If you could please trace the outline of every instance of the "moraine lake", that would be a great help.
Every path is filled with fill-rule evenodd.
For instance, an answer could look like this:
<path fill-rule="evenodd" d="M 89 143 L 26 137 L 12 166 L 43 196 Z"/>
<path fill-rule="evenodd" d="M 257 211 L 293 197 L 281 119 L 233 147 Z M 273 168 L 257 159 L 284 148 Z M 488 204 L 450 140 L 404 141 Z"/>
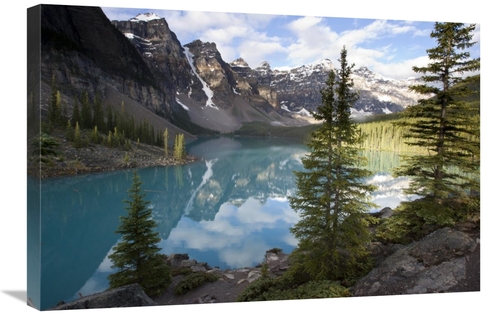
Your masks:
<path fill-rule="evenodd" d="M 159 245 L 163 254 L 188 253 L 190 258 L 223 269 L 255 266 L 262 261 L 266 250 L 277 247 L 291 253 L 297 242 L 288 230 L 300 219 L 286 199 L 295 191 L 294 170 L 303 170 L 300 159 L 308 152 L 306 146 L 286 139 L 238 138 L 219 137 L 200 139 L 187 145 L 188 153 L 199 158 L 197 162 L 182 166 L 145 168 L 138 171 L 159 232 L 162 239 Z M 110 259 L 106 258 L 121 237 L 114 232 L 119 223 L 119 215 L 126 215 L 123 202 L 131 185 L 132 170 L 112 172 L 42 180 L 41 187 L 38 181 L 28 177 L 28 231 L 40 230 L 40 234 L 28 232 L 28 276 L 32 282 L 40 285 L 28 288 L 28 297 L 43 310 L 54 306 L 61 300 L 68 302 L 77 298 L 79 294 L 87 295 L 108 289 L 107 276 L 112 272 Z M 394 209 L 405 197 L 400 190 L 408 184 L 407 178 L 391 178 L 390 169 L 400 163 L 397 153 L 381 152 L 368 152 L 369 168 L 376 173 L 367 180 L 379 187 L 371 198 L 378 206 L 376 211 L 388 206 Z M 39 206 L 42 211 L 31 211 Z M 40 188 L 42 199 L 37 193 Z"/>

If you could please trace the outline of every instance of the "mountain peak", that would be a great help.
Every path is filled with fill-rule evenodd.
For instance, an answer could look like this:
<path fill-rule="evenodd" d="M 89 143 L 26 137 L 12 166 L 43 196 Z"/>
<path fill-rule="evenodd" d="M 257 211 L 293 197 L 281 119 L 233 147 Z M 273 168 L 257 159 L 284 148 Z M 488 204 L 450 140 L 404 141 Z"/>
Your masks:
<path fill-rule="evenodd" d="M 332 61 L 329 59 L 326 58 L 321 60 L 316 64 L 320 66 L 321 66 L 326 69 L 333 70 L 334 68 Z"/>
<path fill-rule="evenodd" d="M 148 22 L 154 20 L 161 19 L 163 18 L 154 13 L 142 13 L 140 14 L 139 14 L 135 17 L 130 19 L 130 21 L 134 22 L 138 22 L 143 21 Z"/>
<path fill-rule="evenodd" d="M 231 62 L 230 65 L 233 67 L 249 67 L 248 63 L 242 58 L 241 57 Z"/>
<path fill-rule="evenodd" d="M 266 61 L 264 61 L 260 64 L 259 68 L 271 69 L 271 68 L 270 64 Z"/>

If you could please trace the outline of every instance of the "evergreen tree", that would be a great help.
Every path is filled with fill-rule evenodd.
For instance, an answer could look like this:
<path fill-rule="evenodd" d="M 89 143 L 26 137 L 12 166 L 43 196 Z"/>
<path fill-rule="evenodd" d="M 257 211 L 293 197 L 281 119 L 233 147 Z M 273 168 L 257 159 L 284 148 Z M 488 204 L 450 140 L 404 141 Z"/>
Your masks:
<path fill-rule="evenodd" d="M 350 119 L 351 109 L 359 96 L 352 90 L 353 84 L 350 78 L 353 65 L 349 66 L 346 59 L 347 52 L 345 47 L 341 50 L 340 67 L 337 80 L 333 71 L 329 73 L 325 88 L 321 91 L 322 97 L 322 104 L 314 115 L 314 119 L 322 121 L 321 127 L 313 132 L 308 143 L 311 152 L 302 159 L 305 171 L 296 173 L 297 192 L 290 200 L 291 207 L 299 213 L 300 221 L 290 229 L 299 242 L 297 247 L 292 254 L 292 258 L 299 262 L 310 279 L 319 280 L 344 280 L 356 276 L 367 259 L 368 253 L 366 246 L 370 239 L 368 225 L 370 220 L 366 212 L 376 205 L 369 202 L 369 195 L 376 187 L 364 184 L 362 180 L 371 174 L 364 166 L 367 161 L 358 153 L 362 138 L 358 126 Z"/>
<path fill-rule="evenodd" d="M 114 267 L 118 271 L 108 276 L 110 283 L 110 288 L 115 288 L 134 283 L 138 283 L 149 296 L 155 296 L 159 295 L 167 289 L 171 281 L 170 269 L 166 262 L 159 253 L 161 249 L 156 245 L 161 239 L 158 232 L 153 231 L 158 226 L 152 218 L 152 211 L 148 206 L 149 202 L 145 200 L 145 195 L 142 191 L 139 175 L 134 171 L 131 188 L 128 191 L 129 199 L 124 201 L 127 205 L 127 216 L 120 216 L 120 224 L 115 233 L 122 234 L 122 239 L 113 249 L 114 252 L 109 255 Z"/>
<path fill-rule="evenodd" d="M 185 149 L 184 134 L 181 133 L 176 135 L 174 143 L 174 158 L 179 161 L 181 161 L 185 158 L 186 152 L 185 154 Z"/>
<path fill-rule="evenodd" d="M 71 124 L 70 120 L 69 119 L 67 123 L 65 137 L 67 141 L 72 142 L 74 141 L 75 132 Z"/>
<path fill-rule="evenodd" d="M 57 90 L 55 82 L 55 75 L 53 75 L 52 78 L 51 88 L 51 92 L 49 101 L 48 106 L 48 118 L 49 124 L 53 125 L 56 117 L 56 108 L 55 104 L 56 94 Z"/>
<path fill-rule="evenodd" d="M 86 129 L 91 129 L 92 127 L 92 120 L 93 122 L 92 115 L 92 111 L 89 100 L 87 92 L 84 92 L 82 97 L 81 104 L 82 104 L 81 109 L 80 115 L 81 117 L 81 128 Z"/>
<path fill-rule="evenodd" d="M 59 91 L 57 88 L 55 80 L 55 76 L 53 74 L 52 80 L 51 91 L 51 95 L 48 108 L 48 122 L 50 127 L 57 127 L 62 125 L 62 117 L 61 100 L 61 96 Z"/>
<path fill-rule="evenodd" d="M 102 104 L 102 101 L 99 93 L 96 93 L 94 100 L 93 109 L 93 118 L 92 116 L 93 122 L 93 126 L 97 126 L 98 130 L 105 130 L 106 126 L 106 124 L 104 118 L 104 112 Z"/>
<path fill-rule="evenodd" d="M 91 142 L 96 144 L 100 143 L 100 134 L 99 134 L 97 126 L 94 126 L 94 127 L 91 134 Z"/>
<path fill-rule="evenodd" d="M 475 44 L 472 40 L 474 24 L 467 26 L 461 23 L 436 23 L 430 36 L 436 40 L 437 46 L 427 50 L 430 63 L 423 67 L 413 67 L 414 72 L 423 73 L 422 80 L 426 83 L 410 87 L 414 91 L 430 97 L 419 100 L 417 105 L 408 108 L 404 113 L 406 119 L 402 124 L 409 129 L 404 136 L 408 140 L 407 144 L 425 149 L 427 154 L 404 157 L 402 165 L 394 171 L 396 176 L 409 176 L 412 180 L 406 193 L 424 197 L 411 202 L 403 203 L 401 208 L 407 213 L 394 217 L 401 220 L 401 227 L 407 226 L 410 221 L 415 230 L 421 231 L 423 225 L 452 225 L 473 207 L 479 211 L 479 199 L 469 192 L 479 190 L 479 107 L 466 102 L 466 97 L 473 93 L 469 86 L 472 80 L 477 80 L 478 76 L 464 77 L 464 73 L 479 70 L 481 60 L 471 58 L 467 49 Z"/>
<path fill-rule="evenodd" d="M 109 131 L 113 130 L 115 126 L 115 122 L 113 118 L 113 112 L 110 105 L 108 103 L 107 110 L 107 118 L 106 122 L 107 130 Z"/>
<path fill-rule="evenodd" d="M 77 122 L 81 121 L 80 111 L 79 109 L 78 100 L 76 96 L 75 96 L 73 109 L 72 113 L 72 117 L 71 120 L 72 126 L 75 126 Z"/>
<path fill-rule="evenodd" d="M 79 148 L 83 146 L 83 142 L 81 138 L 81 133 L 80 129 L 79 124 L 77 121 L 75 127 L 74 132 L 73 143 L 74 147 Z"/>
<path fill-rule="evenodd" d="M 168 128 L 165 128 L 165 130 L 163 134 L 163 143 L 165 155 L 166 158 L 168 158 Z"/>

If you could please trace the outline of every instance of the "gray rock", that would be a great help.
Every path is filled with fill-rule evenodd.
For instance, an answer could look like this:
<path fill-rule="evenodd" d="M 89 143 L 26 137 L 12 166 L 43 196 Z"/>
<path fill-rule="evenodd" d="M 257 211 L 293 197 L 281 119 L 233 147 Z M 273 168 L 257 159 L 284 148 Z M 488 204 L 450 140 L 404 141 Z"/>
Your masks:
<path fill-rule="evenodd" d="M 398 248 L 377 267 L 356 283 L 352 288 L 354 296 L 367 296 L 446 292 L 464 280 L 466 276 L 466 261 L 477 245 L 474 240 L 465 233 L 447 228 L 443 228 L 430 234 L 420 241 Z"/>
<path fill-rule="evenodd" d="M 422 260 L 425 266 L 435 265 L 454 258 L 463 256 L 468 253 L 473 252 L 477 244 L 473 239 L 466 234 L 449 228 L 445 228 L 436 231 L 427 236 L 421 241 L 411 250 L 410 254 L 415 257 Z"/>
<path fill-rule="evenodd" d="M 194 260 L 184 260 L 180 262 L 180 267 L 190 267 L 195 266 L 199 263 L 197 261 L 193 259 Z"/>
<path fill-rule="evenodd" d="M 180 266 L 182 261 L 187 260 L 189 260 L 189 255 L 187 254 L 172 254 L 168 256 L 167 261 L 172 267 L 176 268 Z"/>
<path fill-rule="evenodd" d="M 139 284 L 133 284 L 102 292 L 84 297 L 72 302 L 59 305 L 51 309 L 52 310 L 86 309 L 101 308 L 129 307 L 142 306 L 151 306 L 158 305 L 154 301 L 145 294 Z"/>

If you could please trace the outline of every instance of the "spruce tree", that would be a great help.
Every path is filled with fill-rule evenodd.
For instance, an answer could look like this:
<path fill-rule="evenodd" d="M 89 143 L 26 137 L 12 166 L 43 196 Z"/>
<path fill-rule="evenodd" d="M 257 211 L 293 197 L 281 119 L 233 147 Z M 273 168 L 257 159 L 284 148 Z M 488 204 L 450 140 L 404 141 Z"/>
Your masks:
<path fill-rule="evenodd" d="M 55 104 L 56 100 L 56 95 L 57 89 L 55 81 L 55 75 L 52 76 L 51 88 L 51 92 L 49 101 L 48 106 L 48 119 L 50 124 L 54 125 L 54 122 L 56 118 L 56 108 Z"/>
<path fill-rule="evenodd" d="M 165 128 L 165 130 L 163 134 L 163 143 L 165 155 L 166 158 L 168 158 L 168 128 Z"/>
<path fill-rule="evenodd" d="M 106 126 L 108 131 L 114 130 L 115 124 L 113 117 L 113 113 L 110 105 L 108 103 L 107 109 L 107 113 Z"/>
<path fill-rule="evenodd" d="M 128 192 L 129 199 L 124 201 L 127 205 L 127 216 L 120 216 L 120 225 L 115 232 L 122 235 L 121 241 L 117 245 L 113 247 L 113 253 L 108 256 L 113 264 L 112 268 L 118 271 L 108 276 L 111 288 L 115 288 L 126 285 L 136 283 L 140 285 L 147 295 L 152 296 L 158 296 L 167 289 L 171 281 L 171 276 L 170 269 L 163 257 L 159 253 L 161 249 L 156 245 L 161 239 L 158 232 L 154 230 L 158 224 L 152 218 L 152 210 L 148 207 L 149 201 L 145 201 L 145 195 L 142 191 L 141 187 L 142 183 L 136 171 L 133 172 L 132 185 Z"/>
<path fill-rule="evenodd" d="M 95 97 L 94 98 L 93 111 L 93 115 L 92 120 L 93 118 L 93 124 L 92 124 L 94 127 L 97 126 L 98 130 L 105 130 L 106 128 L 106 124 L 104 118 L 104 112 L 102 104 L 102 101 L 99 93 L 96 93 Z"/>
<path fill-rule="evenodd" d="M 65 137 L 67 141 L 72 142 L 74 141 L 75 132 L 71 124 L 70 120 L 68 120 L 67 123 Z"/>
<path fill-rule="evenodd" d="M 76 148 L 81 148 L 83 145 L 83 141 L 81 138 L 81 133 L 80 129 L 79 124 L 80 123 L 76 122 L 74 132 L 73 142 L 73 146 Z"/>
<path fill-rule="evenodd" d="M 412 90 L 428 97 L 420 99 L 417 105 L 409 107 L 404 113 L 405 120 L 399 124 L 408 128 L 405 137 L 408 145 L 425 149 L 428 153 L 404 157 L 402 165 L 394 171 L 396 176 L 409 176 L 412 182 L 405 193 L 418 195 L 422 197 L 411 202 L 403 202 L 399 210 L 407 213 L 397 215 L 392 221 L 400 219 L 400 228 L 404 229 L 411 224 L 414 232 L 422 232 L 422 226 L 436 226 L 451 225 L 462 218 L 473 208 L 479 211 L 479 197 L 471 193 L 479 190 L 479 106 L 468 103 L 466 98 L 474 92 L 469 88 L 473 80 L 477 80 L 479 76 L 463 76 L 469 72 L 479 70 L 481 60 L 472 58 L 467 49 L 473 46 L 472 38 L 475 25 L 465 25 L 461 23 L 436 23 L 430 36 L 436 40 L 436 47 L 427 50 L 430 63 L 423 67 L 413 67 L 414 71 L 422 74 L 423 84 L 412 86 Z"/>
<path fill-rule="evenodd" d="M 76 123 L 80 121 L 81 121 L 80 111 L 79 109 L 78 100 L 76 96 L 75 96 L 74 100 L 74 104 L 72 112 L 72 116 L 71 120 L 72 126 L 76 126 Z"/>
<path fill-rule="evenodd" d="M 81 101 L 81 110 L 80 114 L 81 118 L 81 128 L 86 129 L 91 129 L 93 120 L 92 115 L 92 111 L 89 100 L 88 93 L 85 91 L 83 94 Z"/>
<path fill-rule="evenodd" d="M 341 50 L 340 67 L 337 80 L 333 71 L 329 73 L 325 88 L 321 91 L 322 97 L 322 104 L 314 115 L 314 119 L 322 121 L 322 125 L 312 134 L 308 144 L 310 151 L 302 160 L 305 171 L 295 172 L 297 191 L 290 199 L 290 205 L 300 215 L 300 221 L 290 229 L 299 242 L 297 247 L 292 253 L 292 258 L 301 264 L 305 273 L 313 280 L 345 280 L 357 275 L 368 256 L 366 245 L 370 239 L 368 228 L 370 219 L 366 213 L 374 206 L 369 200 L 370 194 L 376 188 L 363 183 L 363 179 L 372 173 L 365 168 L 366 160 L 358 153 L 362 138 L 359 128 L 350 117 L 352 107 L 359 97 L 353 90 L 353 84 L 350 78 L 353 65 L 348 66 L 345 47 Z"/>

